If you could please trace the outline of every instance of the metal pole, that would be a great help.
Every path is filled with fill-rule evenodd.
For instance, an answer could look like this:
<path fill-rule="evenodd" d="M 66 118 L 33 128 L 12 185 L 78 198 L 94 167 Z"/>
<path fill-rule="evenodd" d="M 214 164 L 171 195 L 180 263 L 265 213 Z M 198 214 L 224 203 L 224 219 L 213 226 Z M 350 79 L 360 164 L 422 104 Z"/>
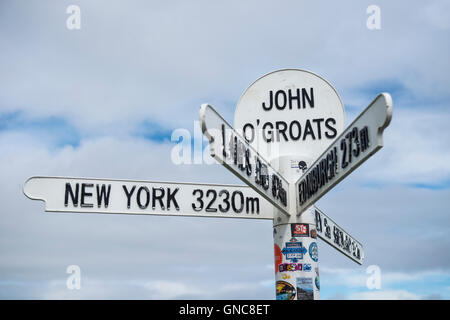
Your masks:
<path fill-rule="evenodd" d="M 310 209 L 306 210 L 303 214 L 297 217 L 296 212 L 291 212 L 289 217 L 279 210 L 275 209 L 274 222 L 273 227 L 275 266 L 276 300 L 316 300 L 320 299 L 320 290 L 319 269 L 317 237 L 314 212 Z M 300 161 L 310 164 L 312 159 L 295 157 L 280 157 L 271 163 L 291 184 L 291 190 L 289 190 L 290 208 L 295 208 L 295 196 L 294 183 L 303 173 L 302 167 L 298 165 Z"/>

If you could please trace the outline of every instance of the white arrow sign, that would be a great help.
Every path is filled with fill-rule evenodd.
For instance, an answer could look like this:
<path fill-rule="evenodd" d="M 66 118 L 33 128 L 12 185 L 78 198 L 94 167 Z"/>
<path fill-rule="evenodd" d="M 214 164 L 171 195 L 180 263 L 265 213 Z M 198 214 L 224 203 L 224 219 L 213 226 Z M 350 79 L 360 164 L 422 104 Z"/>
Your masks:
<path fill-rule="evenodd" d="M 208 104 L 203 104 L 200 109 L 200 118 L 202 130 L 205 136 L 209 139 L 211 156 L 231 171 L 237 176 L 284 213 L 289 215 L 289 208 L 288 193 L 289 185 L 286 179 L 281 176 L 253 147 L 249 145 L 243 137 L 236 131 Z"/>
<path fill-rule="evenodd" d="M 357 263 L 361 265 L 363 262 L 364 257 L 364 253 L 362 244 L 351 236 L 345 231 L 340 227 L 330 218 L 315 206 L 312 207 L 314 211 L 316 228 L 317 236 L 348 257 Z"/>
<path fill-rule="evenodd" d="M 390 95 L 386 93 L 382 93 L 369 105 L 327 149 L 310 167 L 295 184 L 295 188 L 297 196 L 297 215 L 299 215 L 354 170 L 383 146 L 383 131 L 389 125 L 392 115 L 392 100 Z"/>
<path fill-rule="evenodd" d="M 45 201 L 46 205 L 45 210 L 56 212 L 107 213 L 179 216 L 223 217 L 232 218 L 273 219 L 273 206 L 250 188 L 246 186 L 208 184 L 156 182 L 142 181 L 54 177 L 32 177 L 26 181 L 23 190 L 25 195 L 31 199 Z"/>

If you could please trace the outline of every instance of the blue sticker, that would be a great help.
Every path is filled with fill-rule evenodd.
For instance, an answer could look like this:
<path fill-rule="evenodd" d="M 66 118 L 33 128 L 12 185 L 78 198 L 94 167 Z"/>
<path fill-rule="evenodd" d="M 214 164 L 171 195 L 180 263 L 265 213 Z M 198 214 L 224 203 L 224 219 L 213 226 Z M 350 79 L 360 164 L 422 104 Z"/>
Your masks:
<path fill-rule="evenodd" d="M 314 262 L 317 262 L 318 260 L 318 249 L 317 244 L 316 242 L 312 242 L 309 247 L 309 254 L 311 258 Z"/>
<path fill-rule="evenodd" d="M 303 264 L 303 271 L 311 271 L 311 264 Z"/>
<path fill-rule="evenodd" d="M 282 252 L 286 257 L 286 259 L 291 261 L 295 263 L 299 260 L 303 259 L 303 254 L 304 254 L 308 251 L 302 246 L 302 242 L 297 242 L 296 238 L 292 238 L 291 241 L 287 242 L 285 248 L 283 248 Z"/>

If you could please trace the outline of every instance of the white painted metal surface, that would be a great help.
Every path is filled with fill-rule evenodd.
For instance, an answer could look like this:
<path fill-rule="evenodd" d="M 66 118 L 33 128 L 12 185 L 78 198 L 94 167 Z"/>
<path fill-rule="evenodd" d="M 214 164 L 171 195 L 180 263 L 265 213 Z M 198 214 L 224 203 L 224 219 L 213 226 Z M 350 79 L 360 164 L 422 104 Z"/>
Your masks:
<path fill-rule="evenodd" d="M 31 199 L 45 201 L 45 211 L 62 212 L 136 214 L 178 216 L 221 217 L 230 218 L 273 219 L 273 206 L 260 196 L 252 189 L 246 186 L 211 184 L 156 182 L 142 181 L 55 177 L 32 177 L 26 181 L 23 190 L 25 195 Z"/>
<path fill-rule="evenodd" d="M 373 101 L 323 153 L 309 168 L 296 183 L 295 187 L 297 199 L 297 214 L 299 215 L 306 209 L 313 204 L 366 160 L 380 149 L 383 145 L 383 131 L 389 125 L 392 115 L 392 100 L 390 95 L 386 93 L 382 93 Z"/>
<path fill-rule="evenodd" d="M 203 133 L 209 139 L 211 156 L 227 168 L 271 203 L 285 214 L 289 215 L 289 208 L 288 193 L 289 185 L 286 179 L 281 176 L 255 149 L 247 143 L 243 137 L 236 131 L 215 111 L 213 107 L 207 104 L 203 104 L 200 109 L 199 115 Z"/>
<path fill-rule="evenodd" d="M 243 94 L 237 104 L 234 116 L 234 129 L 243 131 L 243 135 L 258 152 L 269 161 L 286 155 L 314 157 L 318 157 L 339 134 L 344 130 L 345 122 L 344 106 L 337 92 L 330 83 L 321 77 L 309 71 L 294 69 L 284 69 L 269 73 L 256 80 Z"/>
<path fill-rule="evenodd" d="M 322 211 L 315 206 L 313 208 L 314 213 L 317 236 L 336 249 L 357 263 L 362 265 L 364 257 L 364 252 L 362 244 L 350 235 L 338 225 Z"/>

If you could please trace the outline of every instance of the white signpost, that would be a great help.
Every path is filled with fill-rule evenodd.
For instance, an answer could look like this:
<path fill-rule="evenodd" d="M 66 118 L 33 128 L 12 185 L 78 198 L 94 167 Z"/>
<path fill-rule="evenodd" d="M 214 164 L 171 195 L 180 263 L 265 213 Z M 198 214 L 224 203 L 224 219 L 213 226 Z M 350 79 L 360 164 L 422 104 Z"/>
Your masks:
<path fill-rule="evenodd" d="M 344 106 L 335 88 L 328 82 L 320 76 L 309 71 L 294 69 L 284 69 L 269 73 L 261 77 L 248 87 L 238 101 L 234 116 L 234 123 L 235 129 L 242 130 L 243 135 L 256 150 L 269 161 L 284 156 L 297 156 L 314 159 L 322 153 L 344 128 L 345 122 Z"/>
<path fill-rule="evenodd" d="M 213 157 L 249 186 L 168 182 L 160 182 L 54 177 L 33 177 L 27 180 L 24 186 L 24 194 L 31 199 L 46 201 L 46 211 L 64 212 L 137 214 L 181 216 L 242 218 L 272 220 L 274 229 L 275 285 L 277 299 L 290 300 L 303 300 L 320 299 L 320 289 L 317 236 L 357 263 L 362 264 L 364 257 L 363 246 L 314 205 L 315 202 L 383 146 L 382 135 L 392 116 L 392 101 L 389 94 L 380 94 L 344 132 L 345 115 L 342 102 L 336 91 L 326 80 L 308 71 L 292 69 L 284 69 L 267 74 L 256 81 L 245 91 L 238 103 L 235 114 L 235 130 L 209 104 L 203 104 L 200 109 L 201 129 L 210 142 L 210 152 Z"/>
<path fill-rule="evenodd" d="M 249 86 L 238 101 L 234 117 L 235 129 L 240 131 L 248 142 L 263 156 L 273 164 L 292 186 L 307 168 L 344 129 L 345 121 L 344 106 L 337 92 L 330 83 L 321 77 L 309 71 L 293 69 L 285 69 L 266 74 Z M 274 212 L 274 238 L 276 293 L 277 299 L 319 299 L 320 295 L 317 237 L 313 212 L 308 212 L 298 218 L 292 209 L 289 217 Z M 292 190 L 288 193 L 290 209 L 296 207 L 296 195 Z"/>
<path fill-rule="evenodd" d="M 273 219 L 273 206 L 251 189 L 245 186 L 209 184 L 157 182 L 141 181 L 54 177 L 31 177 L 24 185 L 24 194 L 31 199 L 45 201 L 45 211 L 56 212 L 105 213 L 158 215 L 238 218 L 261 219 Z"/>
<path fill-rule="evenodd" d="M 315 221 L 317 236 L 348 257 L 357 263 L 362 265 L 364 257 L 364 252 L 362 244 L 351 236 L 339 226 L 335 222 L 319 209 L 315 206 L 313 206 Z"/>
<path fill-rule="evenodd" d="M 299 215 L 307 208 L 314 203 L 333 187 L 342 180 L 383 146 L 383 131 L 389 125 L 392 115 L 392 100 L 389 94 L 382 93 L 369 105 L 327 149 L 310 167 L 299 180 L 295 183 L 295 189 L 297 193 L 297 214 Z"/>
<path fill-rule="evenodd" d="M 200 121 L 202 130 L 205 136 L 209 139 L 211 156 L 221 163 L 280 210 L 289 215 L 288 196 L 287 191 L 289 187 L 288 181 L 278 173 L 267 160 L 266 160 L 235 130 L 208 104 L 203 104 L 200 109 Z"/>

